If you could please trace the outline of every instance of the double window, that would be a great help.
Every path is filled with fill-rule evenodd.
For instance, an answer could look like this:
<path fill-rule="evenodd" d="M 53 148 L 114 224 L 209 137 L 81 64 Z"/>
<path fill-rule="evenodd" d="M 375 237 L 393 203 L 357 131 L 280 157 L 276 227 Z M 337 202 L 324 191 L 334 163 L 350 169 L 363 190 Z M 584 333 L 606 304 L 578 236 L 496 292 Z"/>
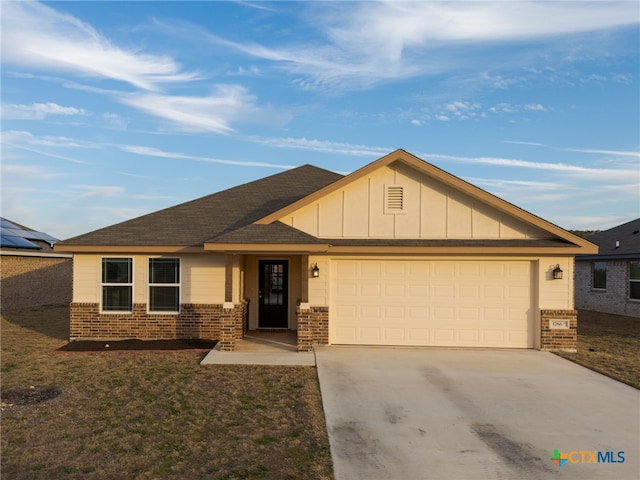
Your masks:
<path fill-rule="evenodd" d="M 133 312 L 133 258 L 105 257 L 102 261 L 101 287 L 102 291 L 102 312 Z M 150 258 L 148 265 L 149 270 L 148 281 L 148 306 L 150 312 L 178 312 L 180 303 L 180 258 Z"/>
<path fill-rule="evenodd" d="M 640 300 L 640 261 L 630 261 L 629 264 L 629 299 L 636 299 Z"/>
<path fill-rule="evenodd" d="M 149 311 L 154 312 L 178 312 L 180 303 L 180 260 L 177 258 L 151 258 L 149 261 Z"/>
<path fill-rule="evenodd" d="M 102 258 L 102 311 L 117 311 L 132 312 L 132 289 L 133 285 L 132 258 Z"/>
<path fill-rule="evenodd" d="M 601 261 L 597 261 L 592 263 L 592 289 L 606 289 L 607 279 L 607 262 Z"/>

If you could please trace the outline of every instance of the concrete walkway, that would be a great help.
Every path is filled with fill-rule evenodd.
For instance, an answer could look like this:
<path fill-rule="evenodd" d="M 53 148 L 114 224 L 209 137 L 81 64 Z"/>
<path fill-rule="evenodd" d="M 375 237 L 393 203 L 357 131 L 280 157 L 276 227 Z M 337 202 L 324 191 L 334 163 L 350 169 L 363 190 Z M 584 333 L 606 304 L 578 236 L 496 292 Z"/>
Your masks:
<path fill-rule="evenodd" d="M 236 342 L 236 348 L 234 352 L 220 352 L 219 344 L 201 361 L 201 365 L 222 364 L 268 365 L 307 366 L 316 366 L 314 352 L 297 352 L 297 341 L 296 332 L 291 331 L 283 332 L 271 332 L 249 331 L 243 339 Z"/>
<path fill-rule="evenodd" d="M 466 350 L 348 347 L 318 347 L 315 352 L 336 480 L 374 479 L 577 479 L 640 479 L 640 391 L 579 366 L 550 353 L 528 350 Z M 556 450 L 571 457 L 562 467 L 550 460 Z M 609 461 L 597 462 L 598 451 Z"/>

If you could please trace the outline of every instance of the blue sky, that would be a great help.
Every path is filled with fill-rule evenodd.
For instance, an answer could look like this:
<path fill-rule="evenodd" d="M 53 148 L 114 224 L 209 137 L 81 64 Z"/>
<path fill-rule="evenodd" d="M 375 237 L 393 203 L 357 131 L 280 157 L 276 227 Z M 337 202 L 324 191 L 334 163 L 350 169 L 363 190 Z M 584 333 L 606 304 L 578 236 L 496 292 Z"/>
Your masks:
<path fill-rule="evenodd" d="M 640 4 L 636 2 L 589 1 L 435 2 L 32 2 L 2 1 L 2 216 L 63 239 L 308 163 L 342 173 L 349 173 L 399 147 L 566 229 L 605 229 L 640 216 Z"/>

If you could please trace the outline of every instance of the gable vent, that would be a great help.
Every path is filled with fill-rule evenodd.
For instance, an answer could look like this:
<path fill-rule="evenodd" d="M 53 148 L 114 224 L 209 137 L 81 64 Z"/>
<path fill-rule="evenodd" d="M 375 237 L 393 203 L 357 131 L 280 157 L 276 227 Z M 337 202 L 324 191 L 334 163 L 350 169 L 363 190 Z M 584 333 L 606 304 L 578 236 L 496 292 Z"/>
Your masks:
<path fill-rule="evenodd" d="M 385 214 L 393 214 L 404 213 L 405 209 L 404 192 L 404 187 L 400 185 L 385 185 Z"/>

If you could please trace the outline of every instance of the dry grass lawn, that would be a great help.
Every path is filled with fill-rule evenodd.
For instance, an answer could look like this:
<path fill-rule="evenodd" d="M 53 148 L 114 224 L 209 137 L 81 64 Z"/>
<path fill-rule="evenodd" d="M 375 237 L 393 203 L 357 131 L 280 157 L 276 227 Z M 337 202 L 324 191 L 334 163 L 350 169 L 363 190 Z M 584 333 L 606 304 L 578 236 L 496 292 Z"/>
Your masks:
<path fill-rule="evenodd" d="M 562 357 L 634 387 L 640 389 L 640 319 L 632 317 L 581 310 L 578 315 L 578 345 L 576 353 L 558 353 Z"/>
<path fill-rule="evenodd" d="M 316 372 L 312 367 L 199 366 L 203 353 L 191 352 L 164 352 L 52 353 L 68 336 L 68 307 L 59 306 L 5 312 L 2 317 L 2 392 L 31 387 L 58 387 L 62 393 L 54 399 L 31 405 L 2 406 L 1 476 L 8 479 L 185 479 L 332 479 L 332 467 Z"/>

